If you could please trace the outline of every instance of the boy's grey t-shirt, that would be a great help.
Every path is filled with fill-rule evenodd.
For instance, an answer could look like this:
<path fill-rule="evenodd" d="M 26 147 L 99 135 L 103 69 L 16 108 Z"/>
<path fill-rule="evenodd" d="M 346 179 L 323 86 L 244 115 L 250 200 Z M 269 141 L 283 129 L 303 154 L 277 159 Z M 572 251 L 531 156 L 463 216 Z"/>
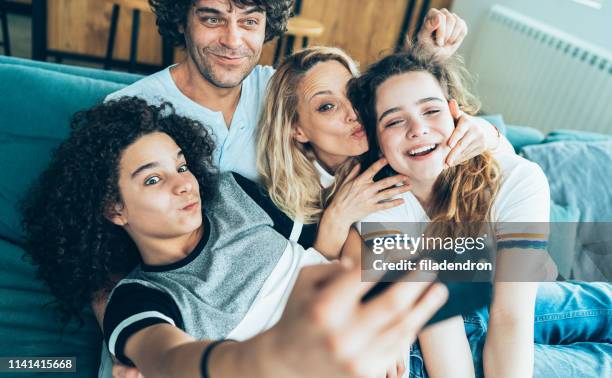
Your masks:
<path fill-rule="evenodd" d="M 304 250 L 297 242 L 303 242 L 305 236 L 291 229 L 299 224 L 288 226 L 278 215 L 256 201 L 257 193 L 246 193 L 258 189 L 249 189 L 244 178 L 226 173 L 220 176 L 218 194 L 206 207 L 204 221 L 204 235 L 192 253 L 180 261 L 164 266 L 139 266 L 117 285 L 111 294 L 104 318 L 104 334 L 110 352 L 124 363 L 131 363 L 123 354 L 126 339 L 136 332 L 153 324 L 168 323 L 176 326 L 197 339 L 217 339 L 230 337 L 239 340 L 248 338 L 272 326 L 279 318 L 301 266 L 326 262 L 322 255 L 311 248 Z M 306 228 L 304 232 L 314 233 L 316 228 Z M 296 240 L 287 240 L 291 233 Z"/>
<path fill-rule="evenodd" d="M 214 162 L 221 172 L 233 171 L 253 181 L 259 181 L 259 176 L 256 165 L 256 151 L 257 123 L 262 109 L 268 82 L 274 72 L 273 67 L 257 65 L 243 81 L 240 99 L 235 111 L 229 129 L 226 124 L 222 113 L 211 110 L 195 102 L 183 94 L 176 85 L 171 75 L 172 66 L 142 79 L 122 89 L 107 96 L 105 102 L 125 96 L 135 96 L 143 99 L 152 104 L 159 104 L 163 102 L 170 102 L 175 107 L 177 114 L 199 121 L 212 131 L 216 147 L 213 156 Z"/>

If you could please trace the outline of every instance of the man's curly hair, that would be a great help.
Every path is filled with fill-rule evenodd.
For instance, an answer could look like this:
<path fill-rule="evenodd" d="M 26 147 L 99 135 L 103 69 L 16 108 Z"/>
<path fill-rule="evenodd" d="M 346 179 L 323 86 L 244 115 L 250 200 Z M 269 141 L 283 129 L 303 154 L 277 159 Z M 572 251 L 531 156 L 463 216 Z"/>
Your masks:
<path fill-rule="evenodd" d="M 24 229 L 26 233 L 25 248 L 37 269 L 37 276 L 47 283 L 56 299 L 62 322 L 68 322 L 74 314 L 80 321 L 79 313 L 97 294 L 111 289 L 117 276 L 123 277 L 141 261 L 137 247 L 123 228 L 110 222 L 103 214 L 114 204 L 122 202 L 118 184 L 120 159 L 124 150 L 142 136 L 155 132 L 163 132 L 170 136 L 183 151 L 190 171 L 194 174 L 200 186 L 200 195 L 205 206 L 217 190 L 217 172 L 212 163 L 214 144 L 208 131 L 201 123 L 176 114 L 171 104 L 149 105 L 144 100 L 133 97 L 125 97 L 104 103 L 73 115 L 70 136 L 55 150 L 50 164 L 30 190 L 22 205 Z"/>
<path fill-rule="evenodd" d="M 180 27 L 186 27 L 188 13 L 192 8 L 197 0 L 149 0 L 149 3 L 156 17 L 156 23 L 160 35 L 168 40 L 175 46 L 186 47 L 184 34 L 180 31 Z M 265 42 L 269 41 L 285 32 L 288 19 L 292 16 L 292 11 L 294 0 L 229 0 L 236 6 L 240 8 L 248 6 L 255 6 L 266 12 L 266 19 Z"/>

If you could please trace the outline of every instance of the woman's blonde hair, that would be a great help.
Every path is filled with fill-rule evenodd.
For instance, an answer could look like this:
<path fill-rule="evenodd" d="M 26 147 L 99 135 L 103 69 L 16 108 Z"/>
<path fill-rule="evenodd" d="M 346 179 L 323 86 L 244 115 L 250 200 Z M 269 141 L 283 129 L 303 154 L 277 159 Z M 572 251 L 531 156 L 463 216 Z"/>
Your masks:
<path fill-rule="evenodd" d="M 407 52 L 398 53 L 386 57 L 374 64 L 359 79 L 353 79 L 349 86 L 349 97 L 355 107 L 366 130 L 369 146 L 367 162 L 372 162 L 378 159 L 380 150 L 376 134 L 377 116 L 375 108 L 377 88 L 390 77 L 409 72 L 427 72 L 437 80 L 447 99 L 455 99 L 465 113 L 475 115 L 479 109 L 479 103 L 467 88 L 467 72 L 459 58 L 452 58 L 442 61 L 417 49 L 412 49 Z M 500 185 L 500 167 L 489 152 L 484 152 L 479 155 L 460 164 L 445 170 L 440 174 L 434 185 L 429 211 L 433 223 L 454 225 L 441 232 L 446 235 L 465 232 L 466 228 L 458 227 L 458 223 L 466 224 L 487 221 L 490 217 L 491 205 Z"/>
<path fill-rule="evenodd" d="M 293 126 L 298 120 L 298 87 L 307 72 L 318 63 L 328 61 L 336 61 L 340 63 L 356 77 L 359 71 L 356 64 L 342 49 L 327 47 L 311 47 L 291 55 L 279 66 L 269 82 L 263 111 L 259 121 L 259 128 L 257 155 L 257 167 L 272 200 L 284 213 L 294 219 L 299 219 L 305 223 L 316 223 L 327 203 L 355 163 L 355 159 L 350 158 L 335 171 L 336 183 L 327 189 L 322 189 L 320 182 L 320 175 L 314 165 L 316 157 L 310 145 L 301 143 L 295 140 Z"/>

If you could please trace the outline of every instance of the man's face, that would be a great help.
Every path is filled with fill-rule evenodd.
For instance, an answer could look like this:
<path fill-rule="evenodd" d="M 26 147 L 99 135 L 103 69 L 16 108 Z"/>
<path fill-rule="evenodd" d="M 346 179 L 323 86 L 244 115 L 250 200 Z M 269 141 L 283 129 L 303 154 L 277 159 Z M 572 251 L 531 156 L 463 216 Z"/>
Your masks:
<path fill-rule="evenodd" d="M 185 35 L 188 54 L 195 64 L 202 75 L 212 84 L 220 88 L 231 88 L 240 85 L 242 81 L 252 70 L 259 60 L 265 39 L 266 15 L 264 11 L 254 6 L 237 7 L 231 0 L 198 0 L 188 14 Z"/>

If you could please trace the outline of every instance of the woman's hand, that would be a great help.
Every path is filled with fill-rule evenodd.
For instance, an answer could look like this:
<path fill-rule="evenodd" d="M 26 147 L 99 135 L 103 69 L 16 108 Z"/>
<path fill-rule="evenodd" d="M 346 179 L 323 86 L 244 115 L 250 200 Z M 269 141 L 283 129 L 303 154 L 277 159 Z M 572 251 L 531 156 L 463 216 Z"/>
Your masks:
<path fill-rule="evenodd" d="M 373 180 L 375 176 L 381 169 L 387 165 L 386 159 L 381 158 L 360 175 L 358 176 L 360 165 L 355 166 L 335 194 L 332 201 L 325 212 L 332 215 L 337 222 L 348 229 L 352 224 L 364 218 L 371 213 L 398 206 L 404 203 L 403 199 L 393 199 L 393 197 L 406 192 L 410 190 L 410 185 L 406 181 L 408 177 L 401 175 L 397 175 L 374 182 Z"/>
<path fill-rule="evenodd" d="M 449 167 L 459 164 L 476 156 L 487 150 L 491 151 L 497 149 L 501 144 L 505 144 L 505 140 L 494 126 L 481 118 L 468 115 L 461 111 L 456 101 L 453 99 L 449 101 L 449 108 L 452 116 L 455 121 L 455 128 L 448 141 L 448 145 L 451 149 L 446 159 L 446 163 Z"/>
<path fill-rule="evenodd" d="M 439 10 L 432 8 L 428 12 L 423 22 L 423 24 L 417 36 L 417 45 L 426 51 L 431 53 L 440 58 L 445 59 L 453 55 L 457 50 L 463 41 L 468 31 L 467 24 L 460 17 L 444 8 Z"/>
<path fill-rule="evenodd" d="M 407 191 L 411 188 L 406 182 L 406 177 L 402 175 L 397 175 L 374 182 L 373 178 L 387 163 L 385 159 L 380 159 L 359 176 L 359 165 L 354 167 L 335 194 L 331 203 L 324 212 L 319 223 L 319 227 L 314 245 L 314 248 L 330 259 L 338 258 L 343 245 L 346 240 L 351 225 L 372 213 L 398 206 L 404 203 L 403 199 L 394 199 L 392 198 Z"/>

